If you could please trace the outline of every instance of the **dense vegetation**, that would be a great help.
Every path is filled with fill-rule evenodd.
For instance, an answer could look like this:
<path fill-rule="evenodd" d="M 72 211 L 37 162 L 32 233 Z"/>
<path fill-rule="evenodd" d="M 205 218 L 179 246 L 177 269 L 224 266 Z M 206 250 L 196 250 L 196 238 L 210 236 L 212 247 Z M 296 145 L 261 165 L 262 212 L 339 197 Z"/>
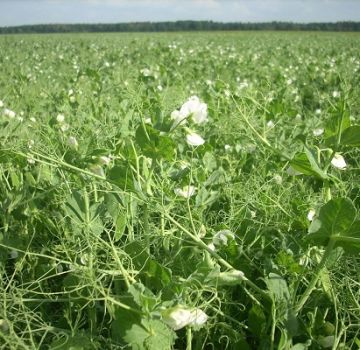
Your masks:
<path fill-rule="evenodd" d="M 228 23 L 208 21 L 192 21 L 161 22 L 139 22 L 104 24 L 46 24 L 0 27 L 0 34 L 21 33 L 69 33 L 73 32 L 77 33 L 86 32 L 158 32 L 181 31 L 230 31 L 253 30 L 259 31 L 264 30 L 268 30 L 275 31 L 279 30 L 284 31 L 360 31 L 360 22 L 345 21 L 343 22 L 315 23 L 271 22 L 259 23 L 244 23 L 238 22 Z"/>
<path fill-rule="evenodd" d="M 0 349 L 132 349 L 137 350 L 196 349 L 281 349 L 286 350 L 359 349 L 360 343 L 360 228 L 359 133 L 360 91 L 360 38 L 359 34 L 327 33 L 190 33 L 186 34 L 145 34 L 17 35 L 0 38 Z"/>

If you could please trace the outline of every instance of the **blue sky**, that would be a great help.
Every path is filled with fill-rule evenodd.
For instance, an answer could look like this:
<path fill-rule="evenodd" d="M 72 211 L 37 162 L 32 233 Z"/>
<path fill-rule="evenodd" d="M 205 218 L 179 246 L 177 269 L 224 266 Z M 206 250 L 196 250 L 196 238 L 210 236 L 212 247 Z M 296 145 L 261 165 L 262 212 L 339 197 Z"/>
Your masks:
<path fill-rule="evenodd" d="M 233 21 L 255 22 L 260 21 L 285 21 L 308 22 L 335 21 L 349 20 L 360 21 L 360 0 L 177 0 L 61 0 L 0 0 L 0 26 L 8 26 L 26 24 L 51 23 L 106 23 L 140 21 L 196 20 Z"/>

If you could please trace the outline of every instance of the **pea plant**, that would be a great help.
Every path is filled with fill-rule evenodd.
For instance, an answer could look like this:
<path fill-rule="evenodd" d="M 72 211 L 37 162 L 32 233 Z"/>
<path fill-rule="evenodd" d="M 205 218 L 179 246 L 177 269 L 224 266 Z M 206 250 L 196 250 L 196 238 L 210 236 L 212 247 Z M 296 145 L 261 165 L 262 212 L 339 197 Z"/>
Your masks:
<path fill-rule="evenodd" d="M 119 35 L 0 36 L 0 62 L 3 68 L 0 74 L 0 275 L 0 349 L 132 349 L 137 350 L 196 349 L 358 349 L 360 345 L 359 267 L 360 237 L 359 207 L 360 203 L 359 170 L 360 125 L 358 36 L 345 34 L 281 33 L 199 33 L 186 35 L 123 34 Z"/>

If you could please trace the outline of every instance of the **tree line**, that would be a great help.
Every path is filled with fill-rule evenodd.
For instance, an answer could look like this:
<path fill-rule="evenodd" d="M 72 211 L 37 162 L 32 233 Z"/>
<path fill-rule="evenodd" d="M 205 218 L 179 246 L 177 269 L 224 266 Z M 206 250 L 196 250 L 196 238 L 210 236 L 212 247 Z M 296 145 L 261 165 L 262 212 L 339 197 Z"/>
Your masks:
<path fill-rule="evenodd" d="M 248 23 L 236 22 L 228 23 L 209 21 L 192 21 L 161 22 L 139 22 L 104 24 L 44 24 L 16 26 L 0 27 L 0 34 L 31 33 L 72 33 L 76 32 L 80 33 L 85 32 L 163 32 L 186 31 L 232 31 L 251 30 L 262 31 L 260 30 L 281 31 L 360 31 L 360 22 L 345 21 L 341 22 L 317 23 L 270 22 L 256 23 Z"/>

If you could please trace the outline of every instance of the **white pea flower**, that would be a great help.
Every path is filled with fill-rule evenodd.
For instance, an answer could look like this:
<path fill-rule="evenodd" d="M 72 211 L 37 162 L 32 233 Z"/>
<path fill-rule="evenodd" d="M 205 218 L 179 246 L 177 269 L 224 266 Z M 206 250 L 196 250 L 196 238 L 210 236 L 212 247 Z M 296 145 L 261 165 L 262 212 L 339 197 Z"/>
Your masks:
<path fill-rule="evenodd" d="M 100 156 L 98 160 L 101 165 L 106 165 L 106 166 L 110 164 L 111 160 L 111 158 L 107 156 Z"/>
<path fill-rule="evenodd" d="M 56 121 L 61 124 L 62 123 L 65 121 L 65 116 L 62 114 L 58 114 L 56 118 Z"/>
<path fill-rule="evenodd" d="M 275 174 L 273 178 L 274 182 L 278 185 L 281 185 L 283 180 L 281 176 L 282 175 L 276 174 Z"/>
<path fill-rule="evenodd" d="M 32 117 L 29 118 L 29 119 L 32 123 L 36 123 L 36 118 Z"/>
<path fill-rule="evenodd" d="M 30 156 L 27 157 L 27 162 L 32 165 L 35 164 L 35 160 Z"/>
<path fill-rule="evenodd" d="M 310 209 L 308 213 L 307 214 L 307 218 L 309 221 L 313 221 L 314 217 L 315 217 L 316 211 L 314 209 Z"/>
<path fill-rule="evenodd" d="M 333 91 L 332 95 L 334 99 L 335 98 L 339 98 L 340 96 L 340 92 L 338 91 Z"/>
<path fill-rule="evenodd" d="M 182 106 L 180 109 L 180 114 L 186 118 L 190 116 L 191 116 L 192 120 L 197 124 L 201 124 L 207 122 L 208 120 L 207 104 L 200 101 L 198 97 L 196 96 L 191 96 Z"/>
<path fill-rule="evenodd" d="M 229 230 L 222 230 L 218 232 L 213 236 L 213 244 L 216 246 L 224 246 L 228 245 L 229 241 L 233 240 L 235 239 L 235 235 Z"/>
<path fill-rule="evenodd" d="M 5 116 L 9 117 L 10 119 L 14 119 L 16 115 L 17 114 L 13 111 L 9 109 L 5 108 L 3 112 Z"/>
<path fill-rule="evenodd" d="M 322 109 L 316 109 L 315 112 L 316 115 L 320 115 L 322 111 L 320 110 Z"/>
<path fill-rule="evenodd" d="M 158 91 L 160 91 L 160 93 L 163 89 L 164 88 L 160 85 L 157 86 Z"/>
<path fill-rule="evenodd" d="M 272 127 L 273 129 L 275 125 L 273 121 L 271 120 L 269 121 L 268 121 L 266 125 L 267 125 L 267 127 L 271 129 Z"/>
<path fill-rule="evenodd" d="M 150 117 L 148 117 L 144 119 L 144 123 L 150 125 L 152 125 L 152 121 Z"/>
<path fill-rule="evenodd" d="M 171 114 L 170 118 L 175 121 L 174 122 L 172 128 L 174 128 L 180 124 L 181 123 L 185 124 L 186 122 L 187 115 L 182 115 L 179 110 L 174 110 Z"/>
<path fill-rule="evenodd" d="M 180 110 L 176 110 L 171 113 L 171 117 L 174 121 L 174 127 L 183 122 L 190 116 L 193 122 L 197 124 L 201 124 L 207 122 L 208 120 L 207 104 L 200 101 L 197 96 L 192 96 L 181 106 Z"/>
<path fill-rule="evenodd" d="M 186 141 L 188 145 L 196 147 L 204 144 L 205 142 L 205 140 L 198 134 L 194 132 L 189 132 L 186 136 Z"/>
<path fill-rule="evenodd" d="M 301 122 L 302 120 L 302 116 L 299 114 L 298 113 L 295 117 L 295 121 L 297 122 Z"/>
<path fill-rule="evenodd" d="M 74 90 L 72 89 L 71 88 L 68 92 L 68 96 L 70 96 L 74 94 Z"/>
<path fill-rule="evenodd" d="M 239 90 L 242 90 L 248 87 L 249 87 L 249 83 L 246 81 L 242 82 L 239 84 Z"/>
<path fill-rule="evenodd" d="M 76 101 L 75 95 L 74 97 L 73 95 L 69 97 L 70 104 L 71 103 L 75 103 Z"/>
<path fill-rule="evenodd" d="M 231 146 L 227 144 L 224 146 L 225 151 L 231 152 L 232 150 L 232 146 Z"/>
<path fill-rule="evenodd" d="M 28 148 L 30 149 L 34 146 L 35 142 L 33 139 L 30 139 L 28 142 Z"/>
<path fill-rule="evenodd" d="M 0 107 L 1 109 L 4 105 L 3 101 L 1 99 L 0 101 Z"/>
<path fill-rule="evenodd" d="M 317 128 L 313 130 L 313 135 L 316 137 L 321 136 L 324 132 L 324 128 Z"/>
<path fill-rule="evenodd" d="M 180 305 L 177 306 L 162 312 L 162 319 L 168 326 L 174 330 L 178 330 L 183 328 L 187 326 L 201 326 L 206 323 L 208 317 L 202 310 L 197 308 L 192 310 L 187 308 Z"/>
<path fill-rule="evenodd" d="M 216 251 L 216 247 L 215 247 L 214 243 L 210 242 L 212 243 L 210 243 L 207 245 L 210 250 L 212 251 Z"/>
<path fill-rule="evenodd" d="M 151 75 L 152 74 L 150 70 L 147 68 L 143 68 L 145 69 L 141 69 L 140 71 L 143 76 L 147 77 Z"/>
<path fill-rule="evenodd" d="M 65 123 L 61 125 L 60 130 L 64 132 L 68 130 L 70 128 L 69 124 Z"/>
<path fill-rule="evenodd" d="M 181 189 L 182 188 L 176 188 L 174 191 L 175 194 L 182 197 L 187 198 L 189 198 L 195 194 L 196 188 L 193 186 L 185 186 Z"/>
<path fill-rule="evenodd" d="M 344 158 L 339 153 L 335 153 L 335 154 L 332 160 L 331 161 L 332 166 L 339 169 L 344 169 L 348 166 L 347 165 Z"/>
<path fill-rule="evenodd" d="M 76 138 L 72 136 L 71 135 L 68 139 L 68 144 L 71 149 L 77 150 L 78 148 L 78 142 Z"/>
<path fill-rule="evenodd" d="M 191 311 L 191 315 L 193 319 L 191 323 L 190 322 L 190 326 L 193 326 L 200 327 L 206 323 L 208 318 L 207 314 L 205 312 L 198 308 L 195 309 Z"/>
<path fill-rule="evenodd" d="M 182 307 L 181 306 L 177 306 L 173 308 L 165 311 L 162 314 L 163 321 L 172 329 L 174 330 L 178 330 L 188 325 L 192 322 L 193 318 L 193 316 L 190 310 Z"/>

